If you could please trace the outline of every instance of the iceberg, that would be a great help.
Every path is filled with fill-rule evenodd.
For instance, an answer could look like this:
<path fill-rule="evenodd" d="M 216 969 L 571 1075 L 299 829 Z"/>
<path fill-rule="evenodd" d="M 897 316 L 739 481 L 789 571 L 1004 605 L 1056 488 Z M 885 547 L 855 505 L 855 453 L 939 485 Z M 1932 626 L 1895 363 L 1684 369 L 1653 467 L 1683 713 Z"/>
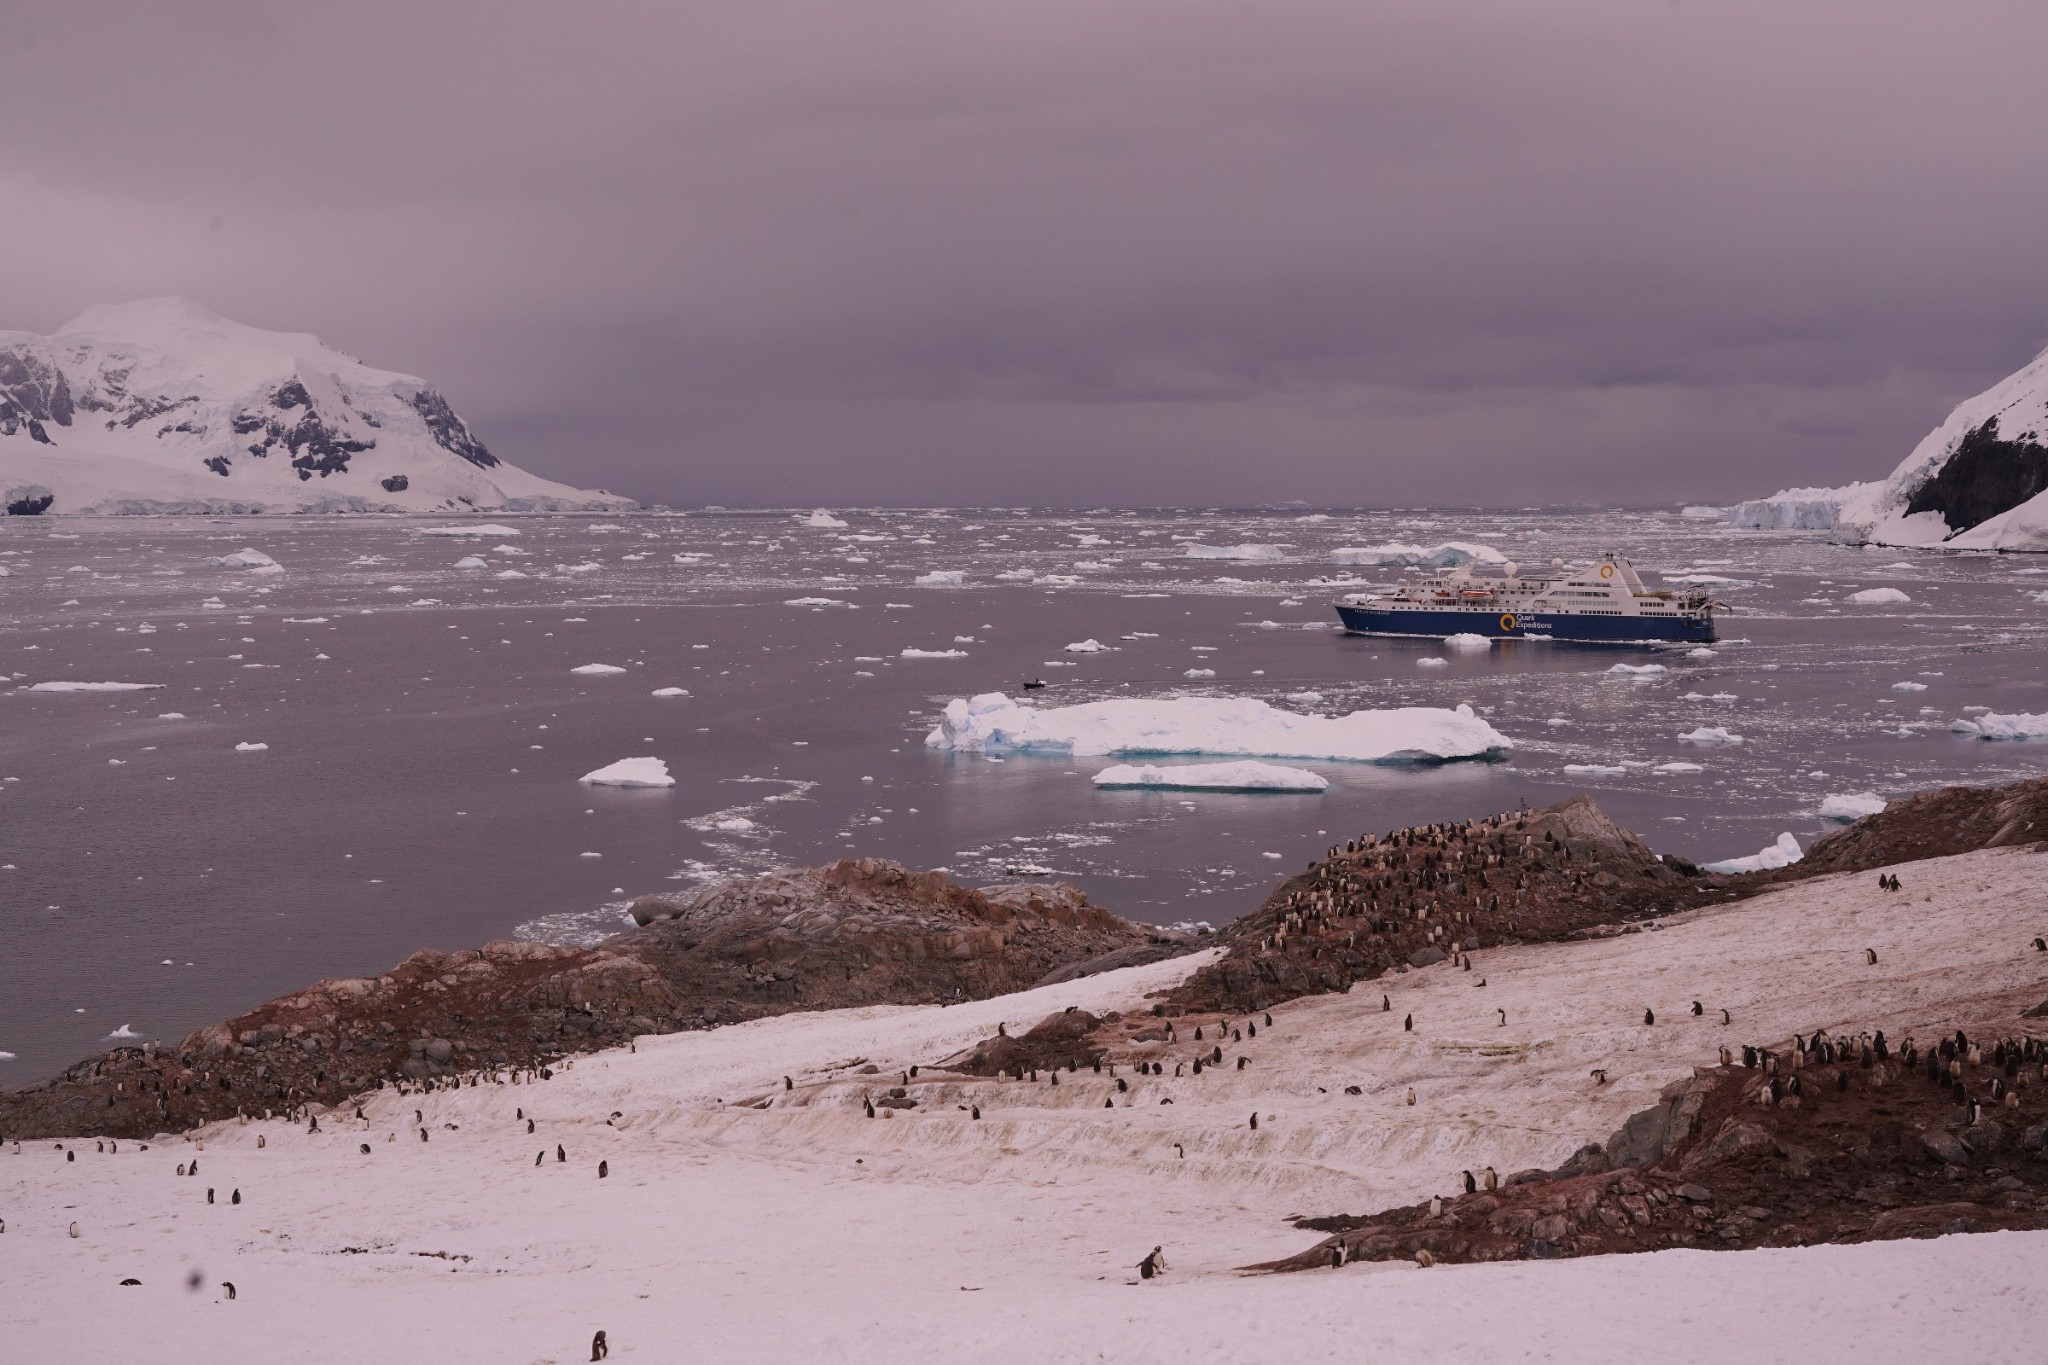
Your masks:
<path fill-rule="evenodd" d="M 1971 735 L 1987 740 L 2019 741 L 2048 738 L 2048 713 L 2038 714 L 2017 713 L 2013 714 L 1985 713 L 1973 720 L 1961 719 L 1952 722 L 1950 729 L 1953 733 Z"/>
<path fill-rule="evenodd" d="M 960 570 L 935 570 L 916 577 L 913 581 L 916 586 L 963 586 L 965 573 Z"/>
<path fill-rule="evenodd" d="M 1307 770 L 1252 761 L 1186 765 L 1167 767 L 1148 765 L 1114 765 L 1095 774 L 1092 781 L 1100 788 L 1146 788 L 1180 790 L 1319 792 L 1328 789 L 1328 779 Z"/>
<path fill-rule="evenodd" d="M 1731 732 L 1723 727 L 1703 727 L 1676 736 L 1682 742 L 1705 745 L 1741 745 L 1744 741 L 1742 736 Z"/>
<path fill-rule="evenodd" d="M 1492 547 L 1468 542 L 1448 542 L 1432 547 L 1395 543 L 1369 547 L 1353 547 L 1339 548 L 1331 552 L 1330 562 L 1340 565 L 1446 568 L 1474 563 L 1505 564 L 1506 556 Z"/>
<path fill-rule="evenodd" d="M 1746 501 L 1725 510 L 1725 519 L 1730 527 L 1753 530 L 1834 530 L 1844 506 L 1880 487 L 1878 483 L 1856 483 L 1837 488 L 1811 487 L 1786 489 L 1765 498 Z"/>
<path fill-rule="evenodd" d="M 659 698 L 686 696 L 690 695 L 686 689 L 676 686 L 670 686 L 655 689 L 651 692 L 652 696 Z"/>
<path fill-rule="evenodd" d="M 849 525 L 846 521 L 835 516 L 827 509 L 816 509 L 805 519 L 804 524 L 809 527 L 823 529 L 844 529 Z"/>
<path fill-rule="evenodd" d="M 1795 837 L 1789 832 L 1783 832 L 1774 843 L 1756 854 L 1702 865 L 1704 871 L 1726 874 L 1740 873 L 1781 868 L 1797 862 L 1802 858 L 1803 853 Z"/>
<path fill-rule="evenodd" d="M 1666 674 L 1669 670 L 1666 665 L 1654 664 L 1633 665 L 1625 663 L 1615 663 L 1607 671 L 1610 675 L 1614 675 L 1644 679 Z"/>
<path fill-rule="evenodd" d="M 1110 648 L 1093 638 L 1071 643 L 1064 646 L 1065 652 L 1074 653 L 1089 653 L 1102 652 Z"/>
<path fill-rule="evenodd" d="M 1563 767 L 1562 771 L 1568 774 L 1594 776 L 1621 776 L 1627 773 L 1627 768 L 1620 766 L 1611 766 L 1596 764 L 1568 764 Z"/>
<path fill-rule="evenodd" d="M 1245 698 L 1118 699 L 1043 709 L 1021 705 L 1000 692 L 951 700 L 925 741 L 929 747 L 954 751 L 1043 753 L 1080 756 L 1201 754 L 1222 756 L 1337 760 L 1363 762 L 1435 762 L 1491 757 L 1513 748 L 1512 742 L 1466 706 L 1356 711 L 1337 717 L 1305 716 Z"/>
<path fill-rule="evenodd" d="M 1492 641 L 1487 637 L 1474 633 L 1458 633 L 1446 637 L 1443 643 L 1447 649 L 1462 651 L 1489 651 L 1492 647 Z"/>
<path fill-rule="evenodd" d="M 1864 589 L 1847 595 L 1844 600 L 1849 603 L 1861 605 L 1895 604 L 1908 603 L 1912 600 L 1906 593 L 1899 589 L 1887 587 Z"/>
<path fill-rule="evenodd" d="M 647 788 L 675 786 L 664 761 L 656 757 L 647 756 L 622 759 L 586 774 L 579 779 L 583 784 Z"/>
<path fill-rule="evenodd" d="M 1829 795 L 1821 802 L 1818 813 L 1824 819 L 1848 822 L 1883 811 L 1887 803 L 1883 797 L 1873 792 Z"/>
<path fill-rule="evenodd" d="M 272 574 L 283 573 L 283 568 L 273 558 L 252 548 L 245 548 L 229 555 L 209 557 L 206 562 L 210 567 L 249 571 L 253 573 Z"/>
<path fill-rule="evenodd" d="M 488 561 L 477 555 L 468 555 L 456 561 L 453 567 L 468 570 L 489 568 Z"/>
<path fill-rule="evenodd" d="M 1198 543 L 1190 543 L 1184 546 L 1184 556 L 1191 559 L 1222 560 L 1249 562 L 1274 562 L 1285 558 L 1284 546 L 1275 544 L 1256 544 L 1250 543 L 1227 546 L 1214 546 Z"/>
<path fill-rule="evenodd" d="M 899 657 L 910 659 L 947 659 L 968 657 L 967 651 L 956 649 L 934 650 L 924 650 L 913 648 L 906 648 L 900 652 Z"/>
<path fill-rule="evenodd" d="M 34 683 L 24 690 L 45 693 L 114 692 L 160 689 L 167 685 L 158 683 L 112 682 L 77 681 L 59 680 Z"/>
<path fill-rule="evenodd" d="M 627 669 L 622 666 L 599 663 L 592 663 L 573 667 L 569 670 L 572 674 L 581 675 L 609 675 L 625 673 Z"/>
<path fill-rule="evenodd" d="M 414 534 L 439 537 L 517 537 L 523 533 L 517 529 L 494 522 L 474 525 L 450 525 L 434 527 L 413 527 Z"/>

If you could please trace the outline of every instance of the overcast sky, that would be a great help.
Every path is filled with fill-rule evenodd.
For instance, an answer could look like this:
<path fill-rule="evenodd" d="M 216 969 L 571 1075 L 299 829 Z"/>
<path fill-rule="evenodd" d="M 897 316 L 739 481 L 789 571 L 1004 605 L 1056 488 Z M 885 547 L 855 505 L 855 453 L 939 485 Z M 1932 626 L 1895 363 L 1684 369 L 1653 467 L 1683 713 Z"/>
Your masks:
<path fill-rule="evenodd" d="M 88 303 L 180 293 L 251 325 L 313 332 L 368 362 L 434 381 L 498 454 L 548 476 L 671 504 L 1416 504 L 1716 500 L 1886 473 L 1953 403 L 2017 368 L 2048 342 L 2048 8 L 2042 0 L 1372 0 L 606 3 L 0 3 L 0 326 L 51 332 Z"/>

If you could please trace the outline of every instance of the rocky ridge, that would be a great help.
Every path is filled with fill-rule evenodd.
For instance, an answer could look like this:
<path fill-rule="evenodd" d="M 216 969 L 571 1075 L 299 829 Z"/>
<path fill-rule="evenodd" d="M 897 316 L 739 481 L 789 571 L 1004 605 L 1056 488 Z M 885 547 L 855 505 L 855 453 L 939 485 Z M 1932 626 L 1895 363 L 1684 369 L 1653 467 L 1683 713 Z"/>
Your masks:
<path fill-rule="evenodd" d="M 1118 955 L 1186 952 L 1189 941 L 1122 921 L 1068 885 L 1002 885 L 979 890 L 882 860 L 861 859 L 723 883 L 688 899 L 645 897 L 633 908 L 641 926 L 586 950 L 514 940 L 448 954 L 424 949 L 376 978 L 324 981 L 187 1036 L 174 1046 L 119 1047 L 38 1085 L 0 1095 L 0 1136 L 13 1139 L 51 1135 L 141 1137 L 231 1117 L 333 1103 L 382 1084 L 447 1085 L 505 1069 L 534 1070 L 565 1056 L 623 1044 L 638 1035 L 707 1027 L 787 1012 L 876 1004 L 948 1003 L 1023 990 L 1055 971 Z"/>
<path fill-rule="evenodd" d="M 1939 1039 L 1888 1043 L 1882 1031 L 1793 1038 L 1771 1049 L 1748 1046 L 1666 1089 L 1659 1104 L 1635 1115 L 1604 1143 L 1586 1145 L 1558 1170 L 1471 1174 L 1467 1192 L 1369 1215 L 1301 1219 L 1296 1226 L 1331 1234 L 1306 1251 L 1256 1269 L 1306 1270 L 1366 1261 L 1468 1262 L 1569 1257 L 1687 1247 L 1718 1249 L 1854 1242 L 2048 1226 L 2048 1044 L 2006 1020 L 2004 1037 L 1974 1040 L 1963 1030 Z"/>

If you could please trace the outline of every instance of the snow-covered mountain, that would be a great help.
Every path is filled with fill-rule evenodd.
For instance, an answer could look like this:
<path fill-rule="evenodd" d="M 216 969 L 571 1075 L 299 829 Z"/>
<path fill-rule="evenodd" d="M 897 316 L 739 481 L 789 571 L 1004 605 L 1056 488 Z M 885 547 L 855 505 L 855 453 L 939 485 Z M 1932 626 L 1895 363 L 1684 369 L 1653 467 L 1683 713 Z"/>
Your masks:
<path fill-rule="evenodd" d="M 1957 406 L 1884 481 L 1854 484 L 1838 489 L 1792 489 L 1729 509 L 1730 524 L 1755 529 L 1831 529 L 1836 539 L 1856 544 L 2048 552 L 2048 350 L 2015 374 Z"/>
<path fill-rule="evenodd" d="M 0 498 L 10 513 L 172 513 L 623 509 L 633 501 L 540 479 L 493 456 L 434 387 L 415 377 L 374 369 L 308 335 L 267 331 L 235 323 L 181 298 L 89 307 L 53 336 L 0 331 Z"/>

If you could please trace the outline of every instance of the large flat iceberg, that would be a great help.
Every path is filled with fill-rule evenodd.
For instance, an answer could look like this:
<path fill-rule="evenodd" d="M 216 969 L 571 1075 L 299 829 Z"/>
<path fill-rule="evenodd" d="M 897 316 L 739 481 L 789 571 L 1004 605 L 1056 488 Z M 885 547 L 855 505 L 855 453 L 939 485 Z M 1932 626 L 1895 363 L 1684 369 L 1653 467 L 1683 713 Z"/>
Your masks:
<path fill-rule="evenodd" d="M 1329 786 L 1328 779 L 1307 770 L 1253 761 L 1169 766 L 1116 764 L 1095 774 L 1092 780 L 1097 787 L 1232 791 L 1322 792 Z"/>
<path fill-rule="evenodd" d="M 1506 556 L 1490 546 L 1464 542 L 1448 542 L 1433 547 L 1396 543 L 1390 543 L 1369 547 L 1344 547 L 1331 551 L 1330 562 L 1340 565 L 1365 566 L 1412 566 L 1434 568 L 1445 568 L 1474 563 L 1501 564 L 1506 562 Z"/>
<path fill-rule="evenodd" d="M 449 525 L 433 527 L 417 527 L 411 528 L 415 534 L 440 537 L 517 537 L 523 533 L 518 529 L 497 523 L 482 523 L 474 525 Z"/>
<path fill-rule="evenodd" d="M 664 761 L 656 757 L 632 757 L 620 760 L 584 775 L 579 781 L 588 784 L 627 787 L 671 787 L 675 785 Z"/>
<path fill-rule="evenodd" d="M 31 685 L 25 690 L 33 692 L 60 693 L 89 692 L 115 692 L 158 689 L 163 688 L 166 684 L 104 681 L 80 681 L 59 680 L 40 682 Z"/>
<path fill-rule="evenodd" d="M 1430 762 L 1496 756 L 1513 744 L 1467 706 L 1359 711 L 1336 717 L 1301 715 L 1245 698 L 1118 699 L 1043 709 L 1021 705 L 999 692 L 952 700 L 926 739 L 927 746 L 950 750 L 1040 752 L 1081 756 L 1183 754 L 1385 762 Z"/>

